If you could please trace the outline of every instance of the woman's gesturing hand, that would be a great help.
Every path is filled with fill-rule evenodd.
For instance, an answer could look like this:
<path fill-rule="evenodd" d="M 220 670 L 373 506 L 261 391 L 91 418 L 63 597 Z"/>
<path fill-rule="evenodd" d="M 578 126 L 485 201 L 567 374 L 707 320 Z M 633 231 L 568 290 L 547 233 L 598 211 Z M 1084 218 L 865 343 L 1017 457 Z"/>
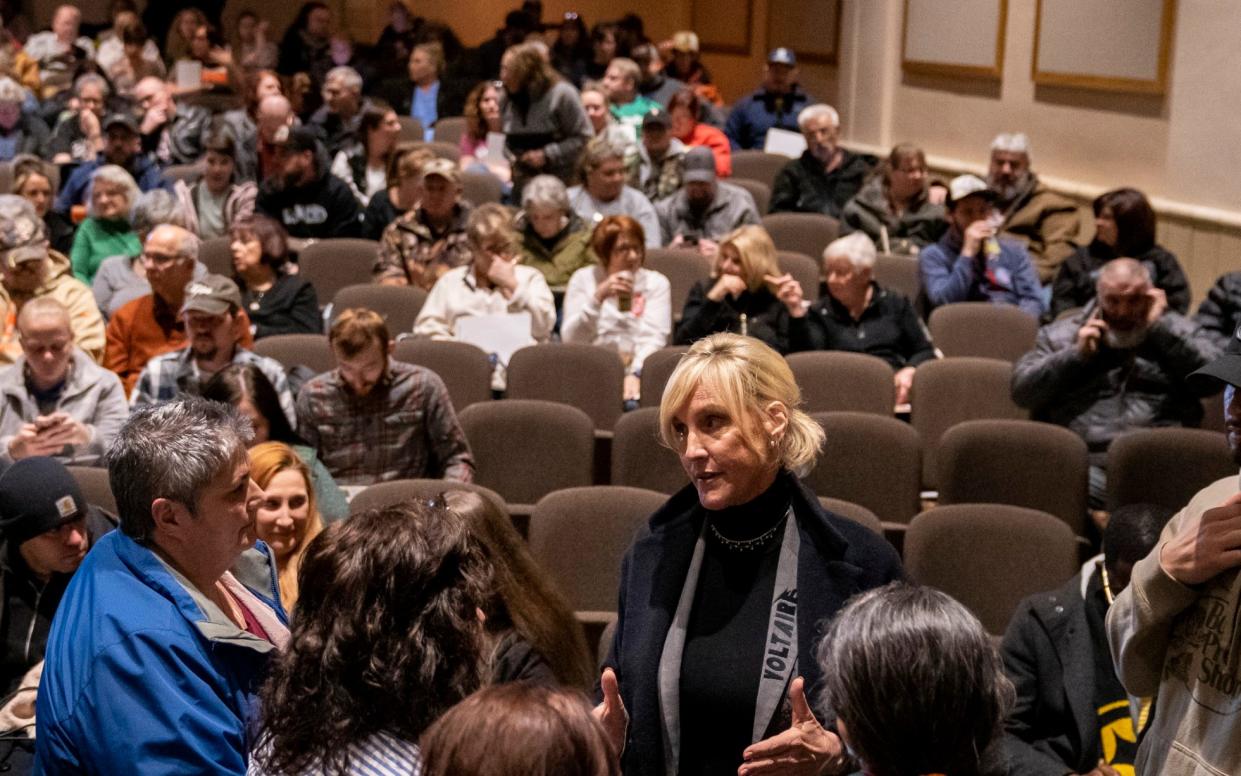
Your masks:
<path fill-rule="evenodd" d="M 629 716 L 620 695 L 618 681 L 612 668 L 604 668 L 601 678 L 601 687 L 604 700 L 593 709 L 593 715 L 603 726 L 618 756 L 623 752 L 626 739 Z"/>
<path fill-rule="evenodd" d="M 746 749 L 743 756 L 744 762 L 738 770 L 738 776 L 814 776 L 841 772 L 845 762 L 842 743 L 836 735 L 822 727 L 810 708 L 804 693 L 804 678 L 798 677 L 791 683 L 788 696 L 792 706 L 792 724 L 786 731 L 752 745 Z"/>

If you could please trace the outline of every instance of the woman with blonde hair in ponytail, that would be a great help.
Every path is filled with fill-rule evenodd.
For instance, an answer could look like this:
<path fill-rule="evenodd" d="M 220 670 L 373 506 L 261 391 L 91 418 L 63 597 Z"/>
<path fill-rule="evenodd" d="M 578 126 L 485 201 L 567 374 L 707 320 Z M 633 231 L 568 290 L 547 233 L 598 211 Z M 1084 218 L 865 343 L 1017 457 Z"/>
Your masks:
<path fill-rule="evenodd" d="M 257 537 L 269 545 L 276 559 L 281 599 L 286 610 L 291 612 L 298 596 L 298 571 L 305 548 L 324 528 L 316 507 L 314 491 L 308 468 L 292 448 L 280 442 L 266 442 L 250 449 L 251 477 L 264 491 L 264 498 L 257 511 L 256 530 Z"/>
<path fill-rule="evenodd" d="M 851 596 L 904 576 L 893 546 L 864 527 L 823 510 L 817 498 L 797 478 L 816 461 L 825 436 L 822 428 L 801 409 L 800 391 L 786 362 L 774 349 L 755 338 L 720 332 L 698 340 L 682 357 L 663 394 L 658 416 L 662 441 L 677 453 L 691 482 L 655 513 L 629 550 L 623 563 L 617 627 L 601 681 L 602 701 L 595 710 L 624 759 L 624 773 L 737 773 L 756 774 L 845 773 L 851 764 L 838 737 L 819 723 L 806 700 L 820 690 L 825 677 L 812 656 L 823 627 Z"/>

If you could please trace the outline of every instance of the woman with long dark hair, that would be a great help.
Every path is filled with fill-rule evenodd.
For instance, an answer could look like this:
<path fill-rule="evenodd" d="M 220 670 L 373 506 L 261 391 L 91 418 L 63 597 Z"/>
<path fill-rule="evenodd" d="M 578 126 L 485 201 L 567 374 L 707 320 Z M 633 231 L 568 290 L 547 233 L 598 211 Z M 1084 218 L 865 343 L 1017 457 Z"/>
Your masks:
<path fill-rule="evenodd" d="M 331 167 L 331 172 L 346 183 L 364 208 L 368 204 L 372 196 L 386 188 L 388 164 L 396 148 L 401 128 L 396 112 L 389 106 L 379 101 L 373 101 L 363 110 L 356 140 L 351 146 L 337 153 Z"/>
<path fill-rule="evenodd" d="M 594 683 L 594 665 L 581 628 L 564 597 L 534 560 L 526 543 L 513 526 L 510 518 L 487 499 L 468 491 L 448 491 L 443 498 L 450 509 L 466 518 L 472 534 L 481 544 L 492 569 L 494 582 L 487 601 L 482 607 L 491 641 L 491 681 L 496 682 L 529 681 L 588 689 Z"/>
<path fill-rule="evenodd" d="M 318 511 L 326 523 L 345 519 L 349 515 L 348 500 L 315 452 L 294 430 L 280 405 L 278 394 L 268 378 L 254 364 L 233 364 L 222 369 L 204 386 L 202 394 L 205 398 L 234 406 L 251 421 L 255 433 L 251 443 L 251 447 L 270 441 L 280 442 L 290 446 L 298 455 L 309 471 Z"/>
<path fill-rule="evenodd" d="M 588 66 L 593 57 L 592 41 L 585 22 L 576 11 L 568 11 L 564 15 L 554 44 L 551 49 L 552 64 L 561 74 L 579 88 L 585 79 Z"/>
<path fill-rule="evenodd" d="M 1143 264 L 1150 274 L 1153 285 L 1166 293 L 1169 308 L 1181 314 L 1187 314 L 1191 298 L 1188 282 L 1176 256 L 1156 242 L 1156 215 L 1147 198 L 1137 189 L 1122 188 L 1103 193 L 1092 202 L 1097 235 L 1090 244 L 1079 248 L 1062 264 L 1054 281 L 1050 316 L 1054 318 L 1071 309 L 1085 306 L 1095 295 L 1096 280 L 1103 265 L 1115 258 L 1132 258 Z"/>
<path fill-rule="evenodd" d="M 490 568 L 463 518 L 445 508 L 412 501 L 355 515 L 349 521 L 332 525 L 311 542 L 300 564 L 298 606 L 285 651 L 275 660 L 261 694 L 262 709 L 258 745 L 249 772 L 265 774 L 375 773 L 382 764 L 387 772 L 417 772 L 419 759 L 416 741 L 434 720 L 485 683 L 484 632 L 479 614 L 492 584 Z"/>

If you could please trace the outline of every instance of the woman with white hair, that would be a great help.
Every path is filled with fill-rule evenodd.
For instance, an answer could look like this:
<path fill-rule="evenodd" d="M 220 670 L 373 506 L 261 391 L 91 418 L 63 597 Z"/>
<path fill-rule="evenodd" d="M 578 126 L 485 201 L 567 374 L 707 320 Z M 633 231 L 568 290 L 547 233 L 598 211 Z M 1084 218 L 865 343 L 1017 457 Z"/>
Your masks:
<path fill-rule="evenodd" d="M 50 138 L 50 131 L 47 126 L 40 118 L 23 110 L 23 105 L 28 95 L 27 91 L 13 79 L 6 76 L 0 78 L 0 161 L 9 161 L 19 154 L 33 154 L 43 158 L 47 157 Z"/>
<path fill-rule="evenodd" d="M 105 259 L 116 255 L 137 256 L 141 251 L 140 242 L 129 221 L 131 211 L 140 193 L 138 186 L 131 175 L 122 167 L 109 164 L 99 167 L 91 177 L 88 216 L 79 226 L 72 246 L 70 258 L 75 277 L 90 286 L 100 266 Z"/>
<path fill-rule="evenodd" d="M 566 187 L 559 179 L 549 175 L 539 175 L 532 179 L 523 190 L 521 198 L 522 209 L 515 218 L 514 225 L 520 233 L 521 240 L 520 251 L 522 263 L 540 270 L 552 290 L 563 290 L 569 282 L 571 276 L 579 269 L 592 266 L 595 260 L 591 250 L 591 230 L 570 206 Z"/>
<path fill-rule="evenodd" d="M 827 280 L 828 293 L 806 308 L 795 280 L 786 281 L 779 294 L 789 311 L 790 352 L 810 350 L 836 350 L 869 354 L 883 359 L 893 368 L 897 404 L 908 403 L 915 369 L 920 364 L 936 357 L 929 335 L 908 299 L 897 292 L 882 287 L 872 278 L 877 253 L 874 243 L 864 233 L 857 232 L 829 243 L 823 253 L 823 273 Z"/>
<path fill-rule="evenodd" d="M 894 548 L 858 524 L 824 511 L 816 497 L 800 483 L 797 475 L 813 466 L 824 439 L 823 429 L 800 408 L 800 391 L 784 358 L 757 339 L 724 333 L 700 340 L 682 357 L 665 390 L 658 414 L 662 441 L 677 453 L 691 483 L 654 514 L 623 560 L 617 626 L 601 682 L 603 701 L 595 710 L 623 757 L 625 774 L 726 773 L 750 772 L 776 775 L 844 773 L 847 760 L 839 738 L 819 724 L 806 701 L 821 691 L 825 678 L 812 652 L 822 626 L 853 596 L 904 576 Z"/>

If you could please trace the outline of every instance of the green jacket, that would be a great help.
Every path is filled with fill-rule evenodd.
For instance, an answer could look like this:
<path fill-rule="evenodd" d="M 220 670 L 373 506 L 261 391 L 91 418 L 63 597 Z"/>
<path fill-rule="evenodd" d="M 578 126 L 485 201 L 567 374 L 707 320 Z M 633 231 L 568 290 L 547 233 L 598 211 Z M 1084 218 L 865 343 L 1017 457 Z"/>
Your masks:
<path fill-rule="evenodd" d="M 543 274 L 548 286 L 554 289 L 562 289 L 566 287 L 572 274 L 578 269 L 595 264 L 597 260 L 590 246 L 592 232 L 577 214 L 571 214 L 569 223 L 561 232 L 549 250 L 525 218 L 525 214 L 520 212 L 515 223 L 521 234 L 521 262 L 538 270 Z"/>

